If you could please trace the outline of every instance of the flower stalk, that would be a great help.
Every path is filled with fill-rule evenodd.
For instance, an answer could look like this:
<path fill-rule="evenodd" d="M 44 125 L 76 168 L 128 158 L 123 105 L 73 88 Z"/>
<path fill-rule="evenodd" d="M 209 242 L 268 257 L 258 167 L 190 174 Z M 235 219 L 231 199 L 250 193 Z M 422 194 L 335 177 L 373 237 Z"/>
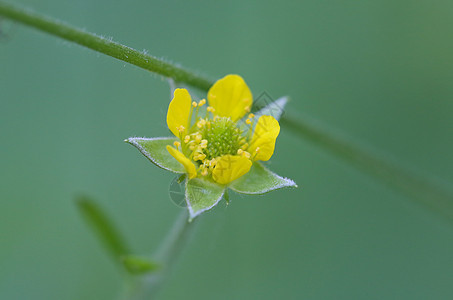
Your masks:
<path fill-rule="evenodd" d="M 122 298 L 125 300 L 145 300 L 154 299 L 160 290 L 166 278 L 172 270 L 174 265 L 185 246 L 190 239 L 193 230 L 196 224 L 196 221 L 190 222 L 188 220 L 188 214 L 186 210 L 182 210 L 182 211 L 176 220 L 172 228 L 159 248 L 153 257 L 157 261 L 162 265 L 162 269 L 144 276 L 136 278 L 132 278 L 132 282 L 127 288 Z"/>

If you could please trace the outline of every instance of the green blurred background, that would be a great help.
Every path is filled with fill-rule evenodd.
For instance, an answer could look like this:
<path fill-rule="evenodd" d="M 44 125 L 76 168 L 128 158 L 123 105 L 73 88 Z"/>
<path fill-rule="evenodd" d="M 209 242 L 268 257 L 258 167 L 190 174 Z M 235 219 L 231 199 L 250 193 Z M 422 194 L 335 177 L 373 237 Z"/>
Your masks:
<path fill-rule="evenodd" d="M 289 95 L 293 99 L 286 109 L 306 113 L 359 141 L 397 157 L 401 163 L 442 179 L 447 186 L 453 181 L 453 38 L 453 2 L 448 0 L 325 1 L 114 1 L 100 0 L 90 1 L 20 0 L 15 2 L 138 49 L 177 62 L 216 78 L 229 73 L 242 74 L 256 96 L 265 91 L 274 97 Z M 123 278 L 76 210 L 74 195 L 84 193 L 93 196 L 116 221 L 138 254 L 145 254 L 156 248 L 181 210 L 169 200 L 168 187 L 174 176 L 155 167 L 122 139 L 132 136 L 167 136 L 165 114 L 170 99 L 168 83 L 159 76 L 23 26 L 2 21 L 3 34 L 0 46 L 0 299 L 116 299 Z M 301 187 L 296 190 L 284 190 L 257 197 L 233 195 L 230 207 L 222 203 L 201 218 L 193 239 L 184 252 L 160 295 L 164 299 L 453 299 L 453 225 L 299 137 L 283 127 L 270 168 L 280 174 L 294 179 Z"/>

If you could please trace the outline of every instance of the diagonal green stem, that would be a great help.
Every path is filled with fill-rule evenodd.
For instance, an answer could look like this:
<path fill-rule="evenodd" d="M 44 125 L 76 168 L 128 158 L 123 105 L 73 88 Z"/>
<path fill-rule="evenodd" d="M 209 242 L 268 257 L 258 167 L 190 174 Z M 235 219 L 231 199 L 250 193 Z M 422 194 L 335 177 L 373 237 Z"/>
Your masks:
<path fill-rule="evenodd" d="M 155 57 L 143 53 L 121 44 L 71 26 L 60 21 L 32 12 L 32 11 L 16 7 L 12 5 L 0 2 L 0 15 L 59 37 L 121 60 L 164 76 L 172 78 L 179 82 L 183 82 L 201 89 L 207 89 L 212 85 L 211 81 L 183 68 L 164 61 Z"/>
<path fill-rule="evenodd" d="M 308 140 L 338 156 L 357 168 L 371 175 L 397 190 L 404 193 L 413 200 L 453 221 L 453 198 L 452 194 L 437 183 L 416 173 L 407 169 L 394 159 L 376 153 L 372 150 L 356 144 L 338 132 L 334 132 L 325 125 L 307 116 L 298 116 L 298 118 L 288 116 L 281 120 L 282 125 L 286 126 L 299 136 Z"/>
<path fill-rule="evenodd" d="M 286 115 L 282 119 L 282 124 L 292 129 L 298 137 L 308 139 L 365 172 L 410 196 L 410 198 L 429 207 L 433 210 L 453 220 L 453 195 L 440 187 L 428 178 L 417 175 L 393 162 L 389 158 L 379 156 L 352 143 L 348 140 L 330 132 L 325 126 L 315 125 L 306 118 L 296 118 Z M 0 15 L 46 32 L 132 64 L 139 67 L 173 79 L 178 82 L 185 83 L 203 90 L 208 90 L 213 81 L 175 65 L 120 44 L 76 28 L 33 12 L 0 2 Z"/>

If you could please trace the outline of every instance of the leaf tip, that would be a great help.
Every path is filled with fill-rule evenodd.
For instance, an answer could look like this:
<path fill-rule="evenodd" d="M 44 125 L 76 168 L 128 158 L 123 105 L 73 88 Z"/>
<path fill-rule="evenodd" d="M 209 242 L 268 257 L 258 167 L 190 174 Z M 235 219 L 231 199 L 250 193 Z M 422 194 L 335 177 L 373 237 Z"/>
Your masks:
<path fill-rule="evenodd" d="M 128 138 L 123 140 L 124 142 L 129 144 L 134 145 L 135 139 L 135 138 L 130 137 Z"/>
<path fill-rule="evenodd" d="M 284 181 L 286 181 L 286 187 L 293 188 L 297 188 L 299 187 L 294 180 L 293 180 L 289 178 L 283 177 Z"/>
<path fill-rule="evenodd" d="M 188 200 L 186 200 L 188 204 L 187 208 L 189 212 L 189 216 L 188 221 L 190 224 L 195 218 L 196 217 L 204 211 L 194 211 L 192 207 L 190 205 Z"/>

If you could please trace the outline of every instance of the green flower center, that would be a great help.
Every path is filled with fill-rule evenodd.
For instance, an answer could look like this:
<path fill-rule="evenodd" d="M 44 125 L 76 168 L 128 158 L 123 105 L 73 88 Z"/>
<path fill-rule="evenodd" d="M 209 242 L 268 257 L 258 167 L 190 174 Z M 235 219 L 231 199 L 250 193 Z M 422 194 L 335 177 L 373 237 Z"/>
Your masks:
<path fill-rule="evenodd" d="M 210 126 L 204 126 L 201 131 L 202 137 L 207 140 L 207 147 L 203 151 L 207 159 L 212 159 L 226 154 L 236 155 L 238 151 L 245 142 L 245 140 L 242 135 L 243 131 L 239 129 L 231 119 L 226 117 L 218 117 L 213 120 L 210 120 Z"/>

